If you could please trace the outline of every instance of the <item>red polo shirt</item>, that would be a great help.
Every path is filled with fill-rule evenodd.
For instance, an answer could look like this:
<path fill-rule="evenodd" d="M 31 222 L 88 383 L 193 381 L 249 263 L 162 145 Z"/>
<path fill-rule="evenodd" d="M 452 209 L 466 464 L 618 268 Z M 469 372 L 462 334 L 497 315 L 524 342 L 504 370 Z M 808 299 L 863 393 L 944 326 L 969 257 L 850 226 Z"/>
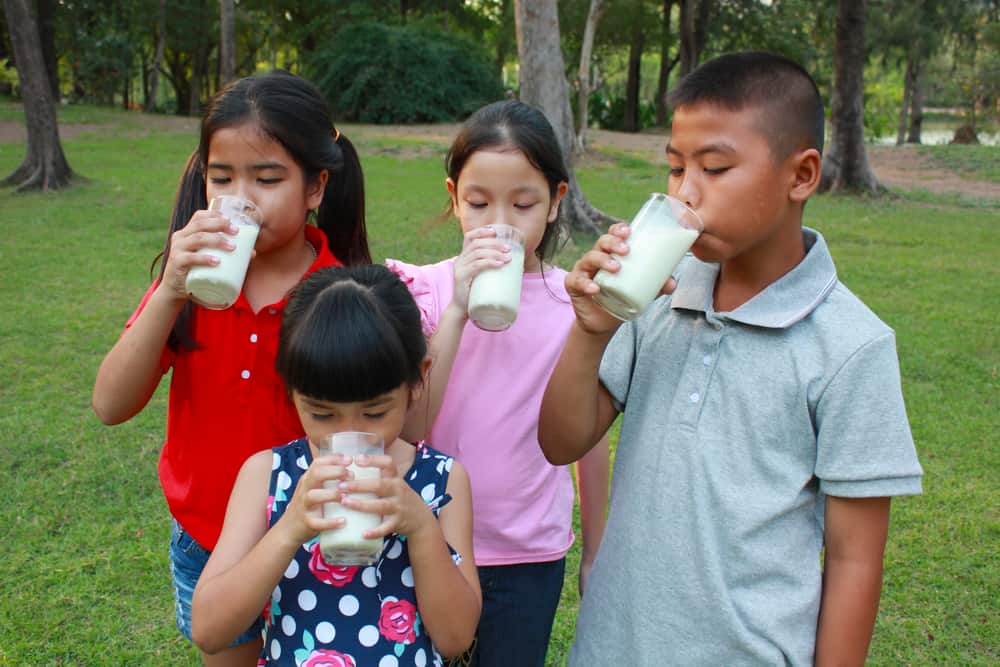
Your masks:
<path fill-rule="evenodd" d="M 237 303 L 223 311 L 196 307 L 193 322 L 193 338 L 199 348 L 175 352 L 166 347 L 160 364 L 164 373 L 173 368 L 169 396 L 166 437 L 159 461 L 159 476 L 172 516 L 206 549 L 214 549 L 222 527 L 230 493 L 243 462 L 254 453 L 289 442 L 304 435 L 300 421 L 275 366 L 281 318 L 287 298 L 254 312 L 241 292 Z M 306 273 L 340 263 L 328 249 L 325 235 L 315 227 L 306 226 L 306 238 L 317 251 L 317 257 Z M 130 326 L 153 294 L 154 282 L 126 326 Z"/>

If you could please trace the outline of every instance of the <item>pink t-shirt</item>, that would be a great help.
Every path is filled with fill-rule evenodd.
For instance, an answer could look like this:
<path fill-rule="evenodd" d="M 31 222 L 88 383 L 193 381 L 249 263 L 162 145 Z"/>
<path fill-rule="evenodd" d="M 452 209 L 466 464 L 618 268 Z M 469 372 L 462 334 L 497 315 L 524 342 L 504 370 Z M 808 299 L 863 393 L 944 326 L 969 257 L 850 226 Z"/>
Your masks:
<path fill-rule="evenodd" d="M 557 361 L 575 315 L 564 287 L 565 271 L 554 267 L 543 274 L 525 273 L 518 316 L 513 326 L 504 332 L 484 332 L 470 322 L 466 324 L 442 405 L 427 442 L 460 461 L 469 473 L 473 496 L 474 542 L 476 565 L 499 565 L 556 560 L 564 556 L 573 541 L 572 522 L 574 487 L 568 467 L 548 464 L 537 440 L 538 417 L 544 389 Z M 430 337 L 454 294 L 454 257 L 432 265 L 416 266 L 389 259 L 385 264 L 404 279 L 421 312 L 425 333 Z"/>

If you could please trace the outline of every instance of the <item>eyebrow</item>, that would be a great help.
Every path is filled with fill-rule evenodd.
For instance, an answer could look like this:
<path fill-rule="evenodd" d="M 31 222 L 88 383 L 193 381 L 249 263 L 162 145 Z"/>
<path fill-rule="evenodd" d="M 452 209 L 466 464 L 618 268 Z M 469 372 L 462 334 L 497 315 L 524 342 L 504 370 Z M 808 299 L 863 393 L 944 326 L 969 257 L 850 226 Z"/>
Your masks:
<path fill-rule="evenodd" d="M 361 401 L 360 404 L 364 407 L 368 408 L 382 405 L 391 402 L 393 397 L 389 392 L 367 401 Z M 301 401 L 309 407 L 326 409 L 332 403 L 337 403 L 340 401 L 326 401 L 314 399 L 304 396 Z"/>
<path fill-rule="evenodd" d="M 538 194 L 542 192 L 542 190 L 536 187 L 528 185 L 516 187 L 512 190 L 512 194 L 516 195 L 523 194 Z M 472 185 L 466 186 L 466 191 L 478 193 L 492 193 L 487 186 Z"/>
<path fill-rule="evenodd" d="M 691 158 L 696 158 L 709 153 L 732 153 L 736 152 L 735 148 L 730 144 L 723 142 L 719 142 L 706 145 L 698 149 L 691 154 Z M 668 143 L 666 147 L 666 153 L 683 157 L 683 154 Z"/>
<path fill-rule="evenodd" d="M 265 162 L 250 165 L 250 168 L 257 171 L 271 169 L 287 169 L 285 164 L 274 162 Z M 229 164 L 212 162 L 207 165 L 207 169 L 215 169 L 227 171 L 233 171 L 233 167 Z"/>

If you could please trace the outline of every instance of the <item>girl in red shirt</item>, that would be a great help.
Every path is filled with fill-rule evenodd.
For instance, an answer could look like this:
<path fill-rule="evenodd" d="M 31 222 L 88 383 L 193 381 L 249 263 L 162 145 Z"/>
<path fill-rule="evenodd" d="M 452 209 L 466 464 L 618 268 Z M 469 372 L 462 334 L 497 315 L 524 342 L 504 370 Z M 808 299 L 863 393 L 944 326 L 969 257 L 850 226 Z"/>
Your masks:
<path fill-rule="evenodd" d="M 319 268 L 337 264 L 371 263 L 365 229 L 363 177 L 357 154 L 351 142 L 334 128 L 329 107 L 313 84 L 281 71 L 234 81 L 215 96 L 202 119 L 200 143 L 181 179 L 159 273 L 98 371 L 92 405 L 102 422 L 117 425 L 143 410 L 165 373 L 172 368 L 165 441 L 158 464 L 161 484 L 173 518 L 171 561 L 179 631 L 189 639 L 191 593 L 221 531 L 228 498 L 241 464 L 255 452 L 301 437 L 304 432 L 284 385 L 274 369 L 281 317 L 289 292 L 306 276 Z M 192 303 L 184 287 L 189 268 L 218 262 L 200 248 L 232 249 L 236 227 L 219 213 L 205 210 L 213 196 L 235 194 L 255 202 L 264 218 L 238 302 L 225 310 L 211 310 Z M 203 658 L 207 665 L 254 665 L 260 652 L 260 619 L 223 652 Z"/>

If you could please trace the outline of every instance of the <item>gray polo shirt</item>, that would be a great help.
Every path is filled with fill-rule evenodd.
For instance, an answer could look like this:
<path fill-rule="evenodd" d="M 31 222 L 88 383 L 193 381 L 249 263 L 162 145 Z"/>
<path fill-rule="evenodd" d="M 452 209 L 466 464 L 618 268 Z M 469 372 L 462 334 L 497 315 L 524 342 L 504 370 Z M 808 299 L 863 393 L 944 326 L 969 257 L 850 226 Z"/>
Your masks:
<path fill-rule="evenodd" d="M 822 235 L 804 228 L 807 256 L 791 271 L 733 312 L 714 312 L 711 298 L 719 266 L 688 258 L 681 269 L 676 293 L 658 299 L 639 319 L 623 326 L 609 343 L 599 376 L 623 413 L 606 532 L 581 607 L 570 665 L 580 667 L 613 664 L 656 667 L 671 665 L 812 665 L 821 588 L 824 494 L 851 497 L 920 494 L 922 472 L 914 448 L 903 401 L 893 332 L 839 281 Z"/>

